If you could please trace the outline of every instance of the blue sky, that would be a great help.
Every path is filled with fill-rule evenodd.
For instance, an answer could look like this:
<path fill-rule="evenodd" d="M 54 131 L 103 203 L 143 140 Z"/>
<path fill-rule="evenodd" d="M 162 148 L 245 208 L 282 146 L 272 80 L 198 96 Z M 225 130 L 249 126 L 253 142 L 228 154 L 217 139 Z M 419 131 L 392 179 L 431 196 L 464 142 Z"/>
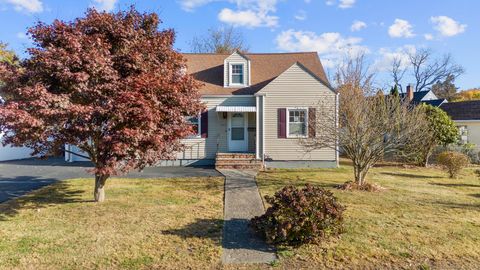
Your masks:
<path fill-rule="evenodd" d="M 139 10 L 158 13 L 164 22 L 163 27 L 175 28 L 177 35 L 176 48 L 184 52 L 189 52 L 189 42 L 193 36 L 203 33 L 209 28 L 213 28 L 232 25 L 242 31 L 252 52 L 317 51 L 325 66 L 332 70 L 345 55 L 365 52 L 373 68 L 380 71 L 379 80 L 384 84 L 389 85 L 389 79 L 382 71 L 386 70 L 393 57 L 405 58 L 406 52 L 422 48 L 430 48 L 437 54 L 451 53 L 457 63 L 462 65 L 467 71 L 456 81 L 461 90 L 480 86 L 480 20 L 478 16 L 480 1 L 474 0 L 314 0 L 157 0 L 139 1 L 116 0 L 0 0 L 0 41 L 7 42 L 10 48 L 25 57 L 24 51 L 31 44 L 25 35 L 26 29 L 37 21 L 50 22 L 54 19 L 70 20 L 82 15 L 88 7 L 94 6 L 99 9 L 110 11 L 124 9 L 134 3 Z"/>

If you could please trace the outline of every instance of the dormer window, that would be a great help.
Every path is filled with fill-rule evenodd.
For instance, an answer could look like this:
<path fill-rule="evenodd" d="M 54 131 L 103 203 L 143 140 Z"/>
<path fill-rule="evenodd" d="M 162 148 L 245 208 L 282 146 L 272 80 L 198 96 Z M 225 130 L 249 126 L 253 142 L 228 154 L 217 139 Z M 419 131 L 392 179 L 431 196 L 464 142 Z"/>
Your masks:
<path fill-rule="evenodd" d="M 244 79 L 244 64 L 240 64 L 232 63 L 234 64 L 230 64 L 230 85 L 243 85 L 245 84 Z"/>

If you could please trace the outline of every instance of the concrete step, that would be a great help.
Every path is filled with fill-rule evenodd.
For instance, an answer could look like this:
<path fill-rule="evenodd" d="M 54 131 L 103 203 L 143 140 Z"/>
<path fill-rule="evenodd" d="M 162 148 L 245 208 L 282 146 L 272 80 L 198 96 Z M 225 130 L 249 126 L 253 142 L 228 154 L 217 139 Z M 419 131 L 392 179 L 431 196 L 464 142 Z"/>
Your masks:
<path fill-rule="evenodd" d="M 217 153 L 217 158 L 236 158 L 251 159 L 255 159 L 256 157 L 256 155 L 255 154 L 245 153 Z"/>
<path fill-rule="evenodd" d="M 252 170 L 260 170 L 263 168 L 262 164 L 216 164 L 215 167 L 217 170 L 228 169 L 235 169 Z"/>

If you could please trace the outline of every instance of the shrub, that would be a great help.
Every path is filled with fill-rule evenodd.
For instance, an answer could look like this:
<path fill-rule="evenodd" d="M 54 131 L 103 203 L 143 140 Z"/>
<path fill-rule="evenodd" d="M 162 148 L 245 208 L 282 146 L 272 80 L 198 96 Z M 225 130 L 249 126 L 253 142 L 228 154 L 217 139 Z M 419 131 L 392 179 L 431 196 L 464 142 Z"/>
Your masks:
<path fill-rule="evenodd" d="M 450 151 L 447 151 L 440 153 L 437 158 L 437 162 L 449 173 L 449 177 L 452 178 L 456 178 L 459 173 L 464 167 L 468 165 L 470 161 L 468 157 L 464 154 L 458 152 Z"/>
<path fill-rule="evenodd" d="M 335 235 L 343 232 L 343 212 L 345 208 L 340 204 L 330 191 L 307 184 L 303 189 L 298 189 L 293 186 L 287 186 L 275 193 L 274 197 L 266 196 L 265 199 L 271 206 L 266 211 L 264 215 L 253 218 L 251 223 L 255 230 L 265 235 L 267 242 L 274 244 L 299 245 L 311 242 L 315 242 L 328 236 Z"/>

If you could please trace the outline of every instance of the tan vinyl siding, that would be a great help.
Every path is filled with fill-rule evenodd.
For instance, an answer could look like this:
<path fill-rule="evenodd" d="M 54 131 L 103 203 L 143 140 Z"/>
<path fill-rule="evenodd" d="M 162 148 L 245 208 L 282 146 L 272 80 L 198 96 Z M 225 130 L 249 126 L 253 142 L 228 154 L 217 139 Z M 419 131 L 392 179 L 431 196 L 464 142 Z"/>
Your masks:
<path fill-rule="evenodd" d="M 475 144 L 475 148 L 480 151 L 480 120 L 476 121 L 470 121 L 454 120 L 454 122 L 457 127 L 460 126 L 466 126 L 467 130 L 467 139 L 468 143 Z"/>
<path fill-rule="evenodd" d="M 236 52 L 234 52 L 234 53 L 225 59 L 224 72 L 224 86 L 227 87 L 229 86 L 230 75 L 229 74 L 230 68 L 230 63 L 240 63 L 244 65 L 244 81 L 245 85 L 248 85 L 249 79 L 249 73 L 250 75 L 249 69 L 248 60 L 246 59 L 241 55 Z"/>
<path fill-rule="evenodd" d="M 215 107 L 219 105 L 224 106 L 255 106 L 255 99 L 252 95 L 251 97 L 203 97 L 202 100 L 206 105 L 208 109 L 208 138 L 196 138 L 186 139 L 182 141 L 186 147 L 185 151 L 182 152 L 177 155 L 177 159 L 214 159 L 217 152 L 227 152 L 227 119 L 223 119 L 223 114 L 215 112 Z"/>
<path fill-rule="evenodd" d="M 335 112 L 336 100 L 336 94 L 300 66 L 295 64 L 259 92 L 265 94 L 265 156 L 274 160 L 309 160 L 332 161 L 336 160 L 336 152 L 332 149 L 318 149 L 308 153 L 299 143 L 299 139 L 295 138 L 291 138 L 281 139 L 277 137 L 277 116 L 279 108 L 306 107 L 318 107 L 320 100 L 324 104 L 331 105 L 332 114 Z"/>

